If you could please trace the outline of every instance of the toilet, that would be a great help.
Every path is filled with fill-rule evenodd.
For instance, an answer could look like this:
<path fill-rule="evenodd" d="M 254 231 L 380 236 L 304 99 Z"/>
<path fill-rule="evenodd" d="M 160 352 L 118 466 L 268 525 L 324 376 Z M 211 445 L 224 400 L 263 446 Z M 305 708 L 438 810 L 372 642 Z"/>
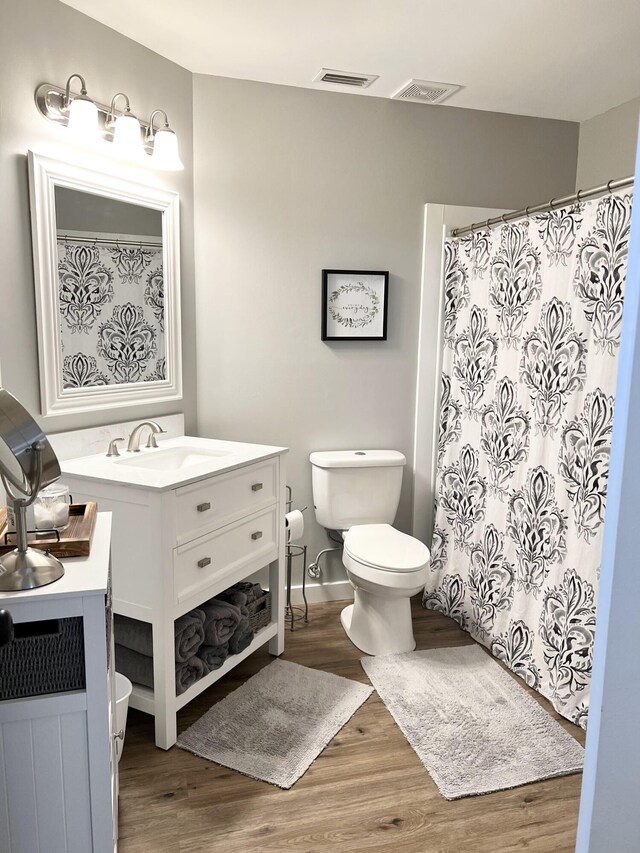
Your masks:
<path fill-rule="evenodd" d="M 351 642 L 368 655 L 381 655 L 412 651 L 415 646 L 409 599 L 425 586 L 430 556 L 427 546 L 418 540 L 397 530 L 392 526 L 399 504 L 405 455 L 394 450 L 315 451 L 310 454 L 313 494 L 316 519 L 323 527 L 340 532 L 344 539 L 343 563 L 354 592 L 354 602 L 341 612 L 341 623 Z"/>

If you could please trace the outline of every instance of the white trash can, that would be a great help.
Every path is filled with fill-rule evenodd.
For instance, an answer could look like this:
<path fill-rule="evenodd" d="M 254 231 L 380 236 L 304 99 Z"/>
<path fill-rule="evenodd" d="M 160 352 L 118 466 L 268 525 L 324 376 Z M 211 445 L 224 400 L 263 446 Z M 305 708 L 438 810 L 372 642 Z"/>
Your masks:
<path fill-rule="evenodd" d="M 116 752 L 118 761 L 120 760 L 124 744 L 124 738 L 126 730 L 126 722 L 130 695 L 132 691 L 132 684 L 129 679 L 120 673 L 115 672 L 115 694 L 116 698 L 115 713 L 115 731 L 116 735 L 122 732 L 122 736 L 116 738 Z"/>

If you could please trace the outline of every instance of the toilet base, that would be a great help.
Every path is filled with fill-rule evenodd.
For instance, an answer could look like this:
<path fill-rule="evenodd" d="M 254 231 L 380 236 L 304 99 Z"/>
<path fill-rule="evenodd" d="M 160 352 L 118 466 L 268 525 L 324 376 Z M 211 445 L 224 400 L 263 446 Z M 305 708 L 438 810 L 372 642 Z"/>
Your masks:
<path fill-rule="evenodd" d="M 354 597 L 354 602 L 342 610 L 340 618 L 345 632 L 352 643 L 363 652 L 370 655 L 386 655 L 413 651 L 416 646 L 412 623 L 410 599 L 406 597 L 385 599 L 356 587 Z"/>

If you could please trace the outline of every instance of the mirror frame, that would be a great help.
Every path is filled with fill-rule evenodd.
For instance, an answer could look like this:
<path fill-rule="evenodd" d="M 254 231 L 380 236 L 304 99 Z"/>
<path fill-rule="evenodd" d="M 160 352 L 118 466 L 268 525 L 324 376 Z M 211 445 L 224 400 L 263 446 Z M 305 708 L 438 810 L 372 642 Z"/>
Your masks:
<path fill-rule="evenodd" d="M 36 308 L 41 402 L 41 413 L 46 416 L 68 414 L 143 404 L 152 404 L 182 399 L 179 230 L 179 195 L 173 191 L 137 183 L 111 175 L 101 173 L 28 151 Z M 58 282 L 58 260 L 55 197 L 55 187 L 64 187 L 158 210 L 162 213 L 166 378 L 162 380 L 65 389 L 63 385 Z"/>

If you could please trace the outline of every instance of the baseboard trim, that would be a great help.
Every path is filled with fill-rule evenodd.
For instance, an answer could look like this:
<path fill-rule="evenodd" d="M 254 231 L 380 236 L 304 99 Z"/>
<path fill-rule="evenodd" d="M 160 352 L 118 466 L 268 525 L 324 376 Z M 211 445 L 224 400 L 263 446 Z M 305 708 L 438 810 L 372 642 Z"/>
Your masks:
<path fill-rule="evenodd" d="M 346 600 L 353 600 L 353 588 L 347 579 L 343 580 L 325 583 L 307 583 L 305 591 L 308 603 L 316 603 L 329 601 Z M 297 604 L 302 603 L 302 590 L 300 585 L 294 585 L 291 591 L 292 603 Z"/>

